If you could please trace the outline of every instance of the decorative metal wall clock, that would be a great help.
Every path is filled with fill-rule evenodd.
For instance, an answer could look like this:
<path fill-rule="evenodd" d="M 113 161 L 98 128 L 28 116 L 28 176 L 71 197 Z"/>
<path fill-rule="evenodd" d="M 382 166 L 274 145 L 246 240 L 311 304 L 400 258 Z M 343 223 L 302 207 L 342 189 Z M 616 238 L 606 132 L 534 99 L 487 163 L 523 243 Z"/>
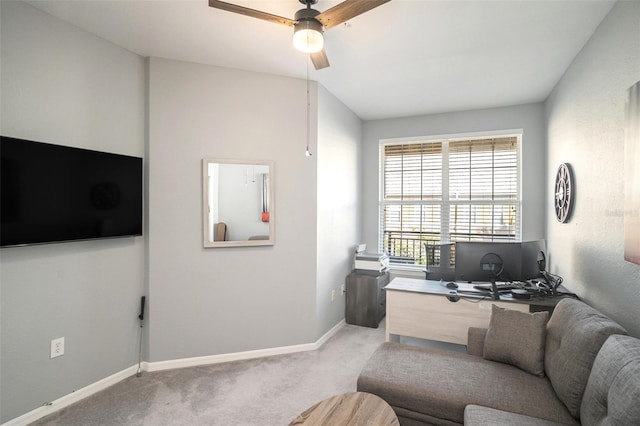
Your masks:
<path fill-rule="evenodd" d="M 555 185 L 555 213 L 558 221 L 562 223 L 567 222 L 571 214 L 574 201 L 574 181 L 571 169 L 569 164 L 564 163 L 559 166 L 556 176 Z"/>

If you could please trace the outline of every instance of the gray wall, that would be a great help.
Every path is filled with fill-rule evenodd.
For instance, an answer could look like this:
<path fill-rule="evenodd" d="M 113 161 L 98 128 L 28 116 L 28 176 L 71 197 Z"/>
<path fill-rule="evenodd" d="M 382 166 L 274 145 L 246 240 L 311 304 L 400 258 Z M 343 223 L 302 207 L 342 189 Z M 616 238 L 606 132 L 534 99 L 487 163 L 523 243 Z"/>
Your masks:
<path fill-rule="evenodd" d="M 545 148 L 544 113 L 542 103 L 517 106 L 413 117 L 368 121 L 364 125 L 363 167 L 364 177 L 364 210 L 363 219 L 364 239 L 369 250 L 377 247 L 378 236 L 379 198 L 379 143 L 381 139 L 444 135 L 465 133 L 522 129 L 522 193 L 523 197 L 522 212 L 522 240 L 544 238 L 545 216 L 543 206 L 546 194 L 545 175 Z"/>
<path fill-rule="evenodd" d="M 299 80 L 161 59 L 151 58 L 149 77 L 149 162 L 150 166 L 149 217 L 149 247 L 150 339 L 149 362 L 254 350 L 313 342 L 315 333 L 316 261 L 316 157 L 305 158 L 306 120 L 306 82 Z M 201 160 L 206 157 L 274 161 L 275 192 L 274 197 L 275 246 L 202 249 L 202 207 Z"/>
<path fill-rule="evenodd" d="M 640 79 L 640 2 L 622 1 L 616 4 L 572 64 L 547 101 L 546 110 L 548 133 L 548 169 L 546 174 L 547 190 L 552 194 L 556 169 L 563 162 L 571 163 L 575 176 L 576 194 L 575 208 L 570 223 L 560 224 L 555 218 L 551 196 L 546 198 L 547 233 L 552 271 L 562 276 L 566 286 L 587 302 L 614 318 L 636 336 L 640 335 L 640 266 L 624 261 L 623 255 L 624 221 L 624 125 L 626 92 L 629 87 Z"/>
<path fill-rule="evenodd" d="M 358 195 L 360 120 L 323 88 L 319 97 L 316 83 L 311 85 L 312 96 L 310 157 L 306 157 L 306 81 L 175 61 L 152 58 L 150 62 L 149 162 L 150 166 L 149 217 L 150 362 L 285 346 L 313 342 L 342 320 L 345 306 L 339 289 L 350 267 L 350 247 L 358 238 Z M 273 199 L 275 223 L 275 245 L 267 247 L 202 249 L 200 211 L 201 201 L 200 160 L 205 157 L 274 161 L 275 193 Z M 336 301 L 330 301 L 331 289 L 336 290 Z M 329 176 L 329 182 L 316 176 Z"/>
<path fill-rule="evenodd" d="M 345 305 L 345 296 L 340 292 L 346 276 L 351 272 L 354 248 L 361 240 L 361 226 L 362 184 L 361 180 L 362 130 L 362 121 L 327 90 L 320 86 L 318 97 L 318 144 L 317 153 L 318 175 L 317 204 L 318 218 L 317 231 L 318 249 L 317 294 L 316 299 L 318 318 L 316 337 L 320 337 L 338 322 L 344 319 Z M 332 291 L 335 291 L 335 300 L 331 300 Z"/>
<path fill-rule="evenodd" d="M 137 319 L 140 297 L 143 293 L 144 243 L 141 237 L 0 249 L 1 350 L 0 355 L 0 422 L 4 422 L 58 398 L 136 364 L 139 330 Z M 1 133 L 8 136 L 137 156 L 144 156 L 144 62 L 140 57 L 52 18 L 26 4 L 1 1 Z M 65 336 L 65 356 L 49 359 L 50 340 Z"/>

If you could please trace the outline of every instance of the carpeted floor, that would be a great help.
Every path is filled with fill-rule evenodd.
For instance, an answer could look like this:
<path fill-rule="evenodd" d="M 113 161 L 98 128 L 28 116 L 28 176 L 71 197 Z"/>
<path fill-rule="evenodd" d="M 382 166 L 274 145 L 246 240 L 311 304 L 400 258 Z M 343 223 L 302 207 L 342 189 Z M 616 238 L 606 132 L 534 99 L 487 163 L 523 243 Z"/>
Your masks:
<path fill-rule="evenodd" d="M 133 376 L 107 389 L 33 423 L 38 426 L 109 425 L 261 425 L 286 425 L 308 407 L 330 396 L 356 390 L 356 380 L 367 359 L 384 340 L 384 320 L 378 329 L 345 325 L 317 351 L 307 352 L 213 365 L 154 372 L 144 372 L 141 377 Z"/>

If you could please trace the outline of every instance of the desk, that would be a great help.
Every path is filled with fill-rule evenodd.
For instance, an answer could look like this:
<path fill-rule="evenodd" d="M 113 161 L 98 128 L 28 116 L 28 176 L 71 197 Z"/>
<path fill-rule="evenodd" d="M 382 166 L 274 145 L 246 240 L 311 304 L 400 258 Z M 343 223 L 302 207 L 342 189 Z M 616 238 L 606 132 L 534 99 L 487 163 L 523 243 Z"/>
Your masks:
<path fill-rule="evenodd" d="M 495 304 L 500 307 L 518 310 L 523 312 L 550 311 L 563 297 L 544 297 L 533 296 L 530 300 L 513 299 L 510 294 L 501 295 L 499 300 L 493 300 L 490 295 L 473 289 L 473 284 L 460 283 L 457 290 L 448 289 L 442 282 L 396 277 L 386 288 L 386 341 L 390 340 L 391 336 L 406 336 L 466 345 L 468 327 L 488 327 L 491 314 L 491 305 Z"/>

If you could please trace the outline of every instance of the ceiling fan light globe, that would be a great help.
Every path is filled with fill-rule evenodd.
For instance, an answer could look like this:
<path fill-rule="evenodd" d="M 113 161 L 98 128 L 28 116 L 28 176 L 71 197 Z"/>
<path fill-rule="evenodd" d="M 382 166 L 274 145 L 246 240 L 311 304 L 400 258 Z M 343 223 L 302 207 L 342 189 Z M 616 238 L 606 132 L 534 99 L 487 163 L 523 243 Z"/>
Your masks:
<path fill-rule="evenodd" d="M 315 25 L 313 21 L 303 21 L 298 23 L 294 26 L 293 45 L 298 50 L 307 53 L 315 53 L 321 51 L 324 45 L 324 41 L 321 26 Z"/>

